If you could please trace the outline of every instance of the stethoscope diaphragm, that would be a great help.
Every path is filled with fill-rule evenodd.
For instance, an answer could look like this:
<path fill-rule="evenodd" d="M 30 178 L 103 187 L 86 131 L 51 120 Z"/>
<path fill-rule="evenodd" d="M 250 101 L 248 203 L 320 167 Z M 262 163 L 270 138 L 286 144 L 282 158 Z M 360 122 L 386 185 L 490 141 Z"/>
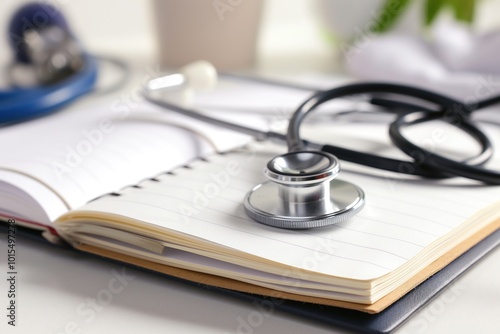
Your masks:
<path fill-rule="evenodd" d="M 245 210 L 248 216 L 261 223 L 275 227 L 291 229 L 305 229 L 331 225 L 347 220 L 361 210 L 365 202 L 364 192 L 357 185 L 341 180 L 335 179 L 341 169 L 336 157 L 328 153 L 319 151 L 294 151 L 273 158 L 267 165 L 265 173 L 269 180 L 254 187 L 247 195 L 244 202 Z"/>

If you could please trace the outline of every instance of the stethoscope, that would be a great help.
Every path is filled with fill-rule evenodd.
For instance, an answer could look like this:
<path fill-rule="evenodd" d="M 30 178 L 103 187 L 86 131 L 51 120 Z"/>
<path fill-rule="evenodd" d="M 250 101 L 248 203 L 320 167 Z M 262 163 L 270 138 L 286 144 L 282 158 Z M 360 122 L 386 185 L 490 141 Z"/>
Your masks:
<path fill-rule="evenodd" d="M 500 95 L 479 102 L 472 106 L 442 95 L 418 88 L 394 84 L 376 83 L 353 84 L 316 92 L 299 106 L 290 118 L 287 134 L 260 130 L 214 118 L 186 106 L 180 101 L 168 101 L 159 97 L 159 92 L 180 89 L 181 95 L 190 96 L 194 91 L 209 89 L 217 82 L 217 72 L 209 62 L 200 61 L 184 67 L 180 72 L 153 79 L 147 83 L 144 93 L 146 100 L 162 107 L 205 122 L 250 135 L 259 140 L 271 139 L 286 142 L 289 152 L 270 159 L 264 171 L 268 181 L 256 186 L 247 193 L 244 204 L 247 215 L 260 223 L 287 229 L 303 229 L 325 226 L 345 221 L 359 212 L 365 204 L 365 196 L 361 188 L 354 184 L 336 178 L 340 171 L 339 159 L 383 170 L 437 179 L 459 176 L 495 185 L 500 184 L 500 173 L 482 167 L 493 156 L 493 149 L 488 137 L 469 119 L 473 112 L 500 102 Z M 319 144 L 303 140 L 300 135 L 300 127 L 306 117 L 326 101 L 353 95 L 367 96 L 371 104 L 382 107 L 396 115 L 395 120 L 389 125 L 389 135 L 395 145 L 414 160 L 412 161 L 400 160 L 352 150 L 337 146 Z M 416 145 L 403 134 L 405 128 L 435 120 L 442 120 L 463 131 L 480 144 L 481 150 L 477 155 L 462 161 L 453 160 Z M 275 82 L 259 80 L 272 85 L 283 85 Z M 415 99 L 425 103 L 425 107 L 415 103 Z M 401 97 L 413 100 L 406 103 Z"/>
<path fill-rule="evenodd" d="M 58 110 L 84 95 L 91 92 L 103 93 L 115 90 L 119 85 L 109 86 L 105 89 L 97 89 L 98 61 L 105 60 L 122 70 L 124 79 L 127 74 L 126 65 L 120 60 L 93 56 L 84 51 L 80 44 L 73 35 L 63 15 L 55 8 L 49 4 L 31 3 L 22 6 L 14 13 L 8 27 L 8 36 L 14 55 L 14 62 L 7 69 L 7 76 L 13 87 L 5 90 L 0 90 L 0 126 L 9 125 L 43 116 Z M 17 69 L 26 70 L 17 76 L 24 80 L 28 72 L 37 85 L 20 83 L 15 74 Z"/>
<path fill-rule="evenodd" d="M 500 96 L 481 101 L 472 106 L 433 92 L 406 86 L 390 84 L 354 84 L 327 90 L 319 90 L 304 102 L 291 117 L 286 135 L 273 131 L 264 131 L 210 117 L 180 103 L 157 98 L 156 91 L 181 88 L 179 96 L 187 97 L 195 91 L 213 87 L 217 80 L 217 74 L 213 66 L 205 62 L 197 62 L 182 69 L 181 73 L 169 75 L 149 81 L 145 90 L 145 98 L 155 104 L 205 122 L 224 127 L 253 136 L 258 140 L 273 139 L 287 143 L 289 152 L 274 158 L 267 164 L 265 174 L 269 181 L 258 185 L 251 190 L 246 197 L 244 205 L 248 215 L 259 222 L 277 227 L 298 229 L 324 226 L 344 221 L 361 210 L 365 202 L 364 193 L 358 186 L 336 178 L 340 170 L 339 159 L 389 171 L 433 178 L 460 176 L 491 184 L 500 184 L 500 173 L 482 167 L 492 157 L 493 151 L 489 139 L 470 119 L 471 114 L 475 111 L 500 102 Z M 0 92 L 0 124 L 22 121 L 54 111 L 94 89 L 97 76 L 97 66 L 96 59 L 84 52 L 75 41 L 62 15 L 48 4 L 28 4 L 20 9 L 13 17 L 9 29 L 11 36 L 18 36 L 12 42 L 18 63 L 30 64 L 42 83 L 47 85 L 28 88 L 16 88 Z M 302 140 L 300 133 L 300 127 L 307 115 L 325 102 L 352 95 L 369 96 L 367 101 L 397 115 L 389 128 L 389 135 L 395 145 L 412 158 L 412 161 L 404 161 L 351 150 L 337 146 L 314 143 Z M 421 123 L 438 119 L 442 120 L 459 128 L 480 144 L 481 150 L 479 154 L 464 161 L 455 161 L 416 145 L 403 135 L 403 129 Z M 41 25 L 39 20 L 28 21 L 32 29 L 26 29 L 26 19 L 38 17 L 43 14 L 47 18 Z M 406 102 L 400 97 L 417 99 L 425 103 Z M 289 87 L 308 90 L 311 88 L 285 84 Z M 284 85 L 276 82 L 266 82 L 273 85 Z"/>
<path fill-rule="evenodd" d="M 17 88 L 0 91 L 0 123 L 6 124 L 23 121 L 46 115 L 63 107 L 93 90 L 97 76 L 97 60 L 90 56 L 85 56 L 85 63 L 84 67 L 74 75 L 58 83 L 47 86 L 28 88 Z"/>

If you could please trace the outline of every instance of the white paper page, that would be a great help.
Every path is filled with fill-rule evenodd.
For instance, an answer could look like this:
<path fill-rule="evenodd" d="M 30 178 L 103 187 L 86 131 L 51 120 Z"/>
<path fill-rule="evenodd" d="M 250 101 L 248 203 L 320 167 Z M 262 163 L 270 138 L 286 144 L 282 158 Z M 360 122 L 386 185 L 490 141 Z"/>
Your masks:
<path fill-rule="evenodd" d="M 195 95 L 194 102 L 197 105 L 210 108 L 238 112 L 239 110 L 244 111 L 251 111 L 266 112 L 270 113 L 279 111 L 280 108 L 296 108 L 301 102 L 312 94 L 314 90 L 302 90 L 283 87 L 278 87 L 257 82 L 233 80 L 222 77 L 218 82 L 217 89 L 213 91 L 201 92 Z"/>
<path fill-rule="evenodd" d="M 348 82 L 346 78 L 342 78 L 338 76 L 321 76 L 293 78 L 296 80 L 280 79 L 271 81 L 278 83 L 296 83 L 305 89 L 289 87 L 282 87 L 278 85 L 244 79 L 237 79 L 220 76 L 216 90 L 196 93 L 192 102 L 201 109 L 209 111 L 213 115 L 223 119 L 235 121 L 240 124 L 246 125 L 248 120 L 255 119 L 255 115 L 260 116 L 266 123 L 269 130 L 281 130 L 285 129 L 288 119 L 297 108 L 319 88 L 327 89 L 339 86 Z M 353 110 L 353 99 L 338 99 L 321 107 L 310 117 L 308 117 L 308 121 L 319 116 L 330 115 L 343 111 Z"/>
<path fill-rule="evenodd" d="M 0 209 L 0 215 L 7 217 L 12 217 L 40 222 L 48 220 L 53 221 L 61 215 L 61 212 L 65 212 L 66 208 L 62 199 L 57 196 L 57 194 L 39 182 L 25 175 L 10 171 L 0 170 L 0 180 L 9 180 L 7 181 L 0 181 L 0 203 L 2 203 L 2 209 Z"/>
<path fill-rule="evenodd" d="M 90 200 L 170 169 L 198 156 L 214 150 L 213 143 L 219 151 L 240 146 L 248 142 L 249 137 L 206 125 L 174 113 L 161 111 L 156 107 L 143 103 L 131 109 L 103 106 L 95 109 L 77 110 L 57 113 L 44 118 L 0 129 L 0 169 L 25 175 L 54 192 L 62 199 L 64 210 L 57 210 L 47 207 L 48 222 L 70 209 L 83 205 Z M 36 198 L 44 196 L 43 192 L 34 195 L 32 188 L 28 187 L 24 190 Z M 21 212 L 20 215 L 27 215 L 32 219 L 30 212 Z"/>
<path fill-rule="evenodd" d="M 308 270 L 328 275 L 364 280 L 379 277 L 392 271 L 405 263 L 420 252 L 433 241 L 449 232 L 481 209 L 499 201 L 500 187 L 470 185 L 466 187 L 460 186 L 461 181 L 446 181 L 441 184 L 425 181 L 392 180 L 389 184 L 386 179 L 347 171 L 343 171 L 342 178 L 356 183 L 364 189 L 367 197 L 367 204 L 360 214 L 346 222 L 325 228 L 301 231 L 294 231 L 272 228 L 255 222 L 248 218 L 244 212 L 242 202 L 247 191 L 264 179 L 262 171 L 270 156 L 246 155 L 213 156 L 208 162 L 200 161 L 187 168 L 175 170 L 173 175 L 163 175 L 158 178 L 159 182 L 150 181 L 140 184 L 140 189 L 130 188 L 123 191 L 121 196 L 104 198 L 89 204 L 84 209 L 112 213 L 176 231 L 295 268 Z M 239 166 L 238 172 L 228 178 L 229 172 L 235 165 Z"/>

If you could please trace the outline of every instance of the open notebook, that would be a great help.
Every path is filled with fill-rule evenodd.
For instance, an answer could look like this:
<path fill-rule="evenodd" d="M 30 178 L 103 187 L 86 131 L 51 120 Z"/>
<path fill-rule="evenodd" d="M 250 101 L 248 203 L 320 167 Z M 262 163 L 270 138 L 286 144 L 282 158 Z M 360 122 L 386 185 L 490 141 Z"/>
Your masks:
<path fill-rule="evenodd" d="M 251 144 L 245 148 L 234 149 L 249 143 L 249 138 L 216 129 L 170 114 L 161 113 L 151 106 L 142 105 L 123 114 L 123 109 L 83 111 L 60 114 L 1 130 L 0 141 L 4 153 L 0 158 L 0 214 L 6 218 L 16 218 L 19 224 L 46 230 L 46 237 L 56 243 L 59 236 L 81 250 L 99 254 L 191 280 L 235 290 L 354 309 L 372 313 L 380 312 L 414 287 L 500 227 L 500 189 L 458 179 L 436 182 L 387 175 L 347 164 L 342 176 L 364 188 L 368 202 L 359 216 L 335 226 L 312 230 L 289 231 L 258 224 L 245 216 L 242 204 L 246 191 L 263 181 L 263 167 L 270 157 L 283 151 L 283 146 Z M 362 140 L 367 150 L 374 150 L 379 144 L 378 125 L 355 125 L 359 142 L 348 140 L 354 129 L 338 123 L 334 138 L 357 146 Z M 214 154 L 213 146 L 228 153 Z M 320 126 L 312 130 L 318 135 Z M 203 138 L 193 133 L 203 133 Z"/>
<path fill-rule="evenodd" d="M 499 187 L 476 187 L 467 190 L 454 186 L 433 185 L 425 181 L 400 181 L 391 191 L 383 179 L 345 172 L 344 177 L 350 177 L 367 192 L 367 206 L 359 215 L 348 221 L 331 227 L 312 230 L 286 231 L 258 224 L 245 215 L 242 203 L 246 192 L 254 185 L 263 181 L 262 167 L 278 150 L 261 148 L 255 152 L 242 150 L 220 155 L 213 155 L 99 199 L 66 214 L 56 221 L 55 226 L 59 233 L 76 247 L 94 247 L 169 266 L 231 279 L 245 284 L 232 283 L 233 288 L 251 292 L 265 291 L 254 287 L 266 288 L 286 298 L 377 312 L 389 305 L 403 294 L 452 260 L 500 226 Z M 215 280 L 209 284 L 226 286 L 227 282 Z"/>

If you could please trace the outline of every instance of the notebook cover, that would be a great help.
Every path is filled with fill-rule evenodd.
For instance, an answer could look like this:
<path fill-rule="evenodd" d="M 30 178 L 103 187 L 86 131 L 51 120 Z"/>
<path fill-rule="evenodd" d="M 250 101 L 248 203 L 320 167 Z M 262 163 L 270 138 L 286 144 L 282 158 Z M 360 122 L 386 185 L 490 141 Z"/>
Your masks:
<path fill-rule="evenodd" d="M 128 264 L 134 267 L 179 281 L 204 288 L 218 293 L 222 293 L 246 300 L 252 303 L 258 303 L 262 305 L 272 303 L 274 308 L 312 320 L 321 322 L 335 327 L 348 329 L 360 333 L 390 333 L 399 327 L 414 313 L 429 302 L 469 268 L 489 252 L 500 244 L 500 229 L 496 231 L 478 243 L 441 270 L 416 287 L 380 313 L 373 314 L 341 308 L 266 297 L 206 285 L 167 275 L 139 266 Z M 16 235 L 48 243 L 39 233 L 33 233 L 31 229 L 19 228 Z M 100 255 L 90 253 L 91 255 L 114 262 L 123 263 Z M 7 224 L 0 224 L 0 232 L 6 233 L 7 229 Z M 63 246 L 67 250 L 79 252 L 75 249 Z"/>

